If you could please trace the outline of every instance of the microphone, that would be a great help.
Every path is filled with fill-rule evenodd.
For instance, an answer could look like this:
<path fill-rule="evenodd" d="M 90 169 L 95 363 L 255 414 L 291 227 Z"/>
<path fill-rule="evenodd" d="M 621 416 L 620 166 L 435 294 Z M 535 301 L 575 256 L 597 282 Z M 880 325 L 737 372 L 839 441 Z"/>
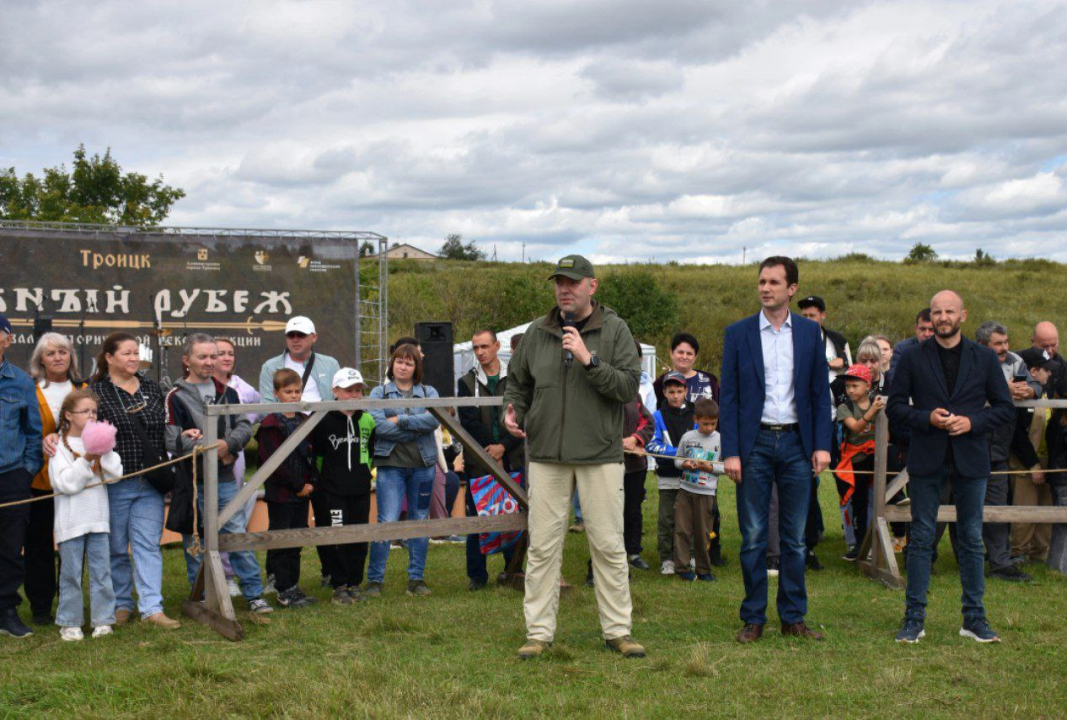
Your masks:
<path fill-rule="evenodd" d="M 576 325 L 573 314 L 569 312 L 564 312 L 562 315 L 561 328 L 575 328 Z M 573 353 L 569 350 L 564 350 L 564 364 L 566 368 L 570 368 L 572 366 L 574 359 Z"/>

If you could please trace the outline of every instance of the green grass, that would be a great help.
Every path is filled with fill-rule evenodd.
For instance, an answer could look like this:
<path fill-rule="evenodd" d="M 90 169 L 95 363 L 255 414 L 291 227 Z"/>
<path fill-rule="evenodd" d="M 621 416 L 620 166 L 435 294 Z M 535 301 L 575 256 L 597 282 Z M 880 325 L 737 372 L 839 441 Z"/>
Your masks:
<path fill-rule="evenodd" d="M 318 585 L 318 562 L 313 550 L 304 550 L 304 587 L 321 600 L 316 607 L 300 611 L 276 610 L 262 625 L 242 611 L 247 640 L 234 644 L 186 618 L 182 630 L 166 632 L 131 624 L 105 639 L 63 644 L 55 628 L 38 628 L 30 640 L 0 639 L 0 715 L 156 716 L 197 717 L 264 715 L 319 717 L 331 715 L 493 717 L 586 715 L 637 717 L 728 716 L 927 716 L 1058 715 L 1067 704 L 1067 686 L 1060 677 L 1067 660 L 1067 579 L 1035 565 L 1030 586 L 988 581 L 986 602 L 991 621 L 1005 642 L 987 647 L 959 637 L 959 581 L 946 539 L 931 587 L 927 638 L 917 646 L 900 647 L 892 641 L 903 612 L 903 594 L 866 579 L 840 558 L 843 550 L 833 483 L 823 482 L 821 496 L 829 535 L 818 550 L 827 570 L 808 574 L 809 623 L 827 632 L 823 644 L 784 639 L 774 630 L 752 647 L 734 643 L 743 588 L 737 560 L 738 538 L 732 486 L 723 486 L 724 541 L 730 562 L 714 584 L 686 584 L 655 572 L 633 573 L 634 634 L 650 651 L 647 660 L 623 660 L 603 648 L 592 590 L 580 586 L 561 600 L 557 642 L 546 658 L 523 664 L 514 655 L 524 637 L 520 594 L 507 589 L 467 592 L 462 545 L 431 546 L 427 577 L 435 595 L 421 600 L 404 595 L 404 553 L 392 553 L 384 598 L 350 607 L 333 606 Z M 175 548 L 165 551 L 165 610 L 175 616 L 186 589 L 182 556 Z M 583 582 L 587 555 L 584 536 L 568 535 L 563 573 L 573 584 Z M 655 560 L 655 484 L 651 479 L 645 509 L 646 560 Z M 502 560 L 491 557 L 490 574 L 502 568 Z"/>

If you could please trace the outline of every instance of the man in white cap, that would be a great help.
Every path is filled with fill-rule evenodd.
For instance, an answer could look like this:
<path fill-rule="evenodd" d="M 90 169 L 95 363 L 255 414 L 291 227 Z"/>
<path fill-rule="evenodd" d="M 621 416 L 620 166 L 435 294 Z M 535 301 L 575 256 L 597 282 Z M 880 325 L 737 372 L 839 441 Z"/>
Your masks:
<path fill-rule="evenodd" d="M 314 323 L 306 316 L 294 316 L 288 320 L 285 331 L 286 351 L 264 363 L 261 370 L 259 384 L 260 394 L 264 402 L 278 402 L 273 392 L 273 376 L 276 371 L 283 368 L 291 369 L 301 376 L 303 383 L 302 400 L 312 402 L 332 399 L 331 381 L 340 368 L 339 364 L 334 358 L 316 353 L 313 349 L 317 336 Z"/>

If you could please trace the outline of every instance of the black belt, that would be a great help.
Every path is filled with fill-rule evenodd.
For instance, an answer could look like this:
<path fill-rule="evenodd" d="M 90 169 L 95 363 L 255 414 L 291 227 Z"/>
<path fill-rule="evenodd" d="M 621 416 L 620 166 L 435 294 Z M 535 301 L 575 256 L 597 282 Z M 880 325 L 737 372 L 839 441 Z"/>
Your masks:
<path fill-rule="evenodd" d="M 799 427 L 797 423 L 783 424 L 777 424 L 761 423 L 760 425 L 761 429 L 776 432 L 798 432 Z"/>

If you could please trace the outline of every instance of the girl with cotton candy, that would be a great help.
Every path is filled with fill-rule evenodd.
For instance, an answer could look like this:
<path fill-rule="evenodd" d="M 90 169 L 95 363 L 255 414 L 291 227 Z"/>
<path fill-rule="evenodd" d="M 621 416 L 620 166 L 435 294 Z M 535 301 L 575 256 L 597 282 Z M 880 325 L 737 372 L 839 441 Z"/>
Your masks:
<path fill-rule="evenodd" d="M 115 596 L 111 579 L 108 492 L 102 481 L 118 479 L 123 473 L 122 461 L 115 451 L 116 429 L 106 422 L 96 422 L 97 400 L 88 389 L 72 391 L 64 400 L 60 410 L 58 447 L 49 464 L 50 481 L 56 493 L 54 531 L 61 561 L 59 599 L 56 620 L 63 641 L 83 640 L 84 607 L 82 589 L 83 564 L 87 562 L 89 575 L 92 637 L 97 638 L 110 634 L 115 620 Z"/>

